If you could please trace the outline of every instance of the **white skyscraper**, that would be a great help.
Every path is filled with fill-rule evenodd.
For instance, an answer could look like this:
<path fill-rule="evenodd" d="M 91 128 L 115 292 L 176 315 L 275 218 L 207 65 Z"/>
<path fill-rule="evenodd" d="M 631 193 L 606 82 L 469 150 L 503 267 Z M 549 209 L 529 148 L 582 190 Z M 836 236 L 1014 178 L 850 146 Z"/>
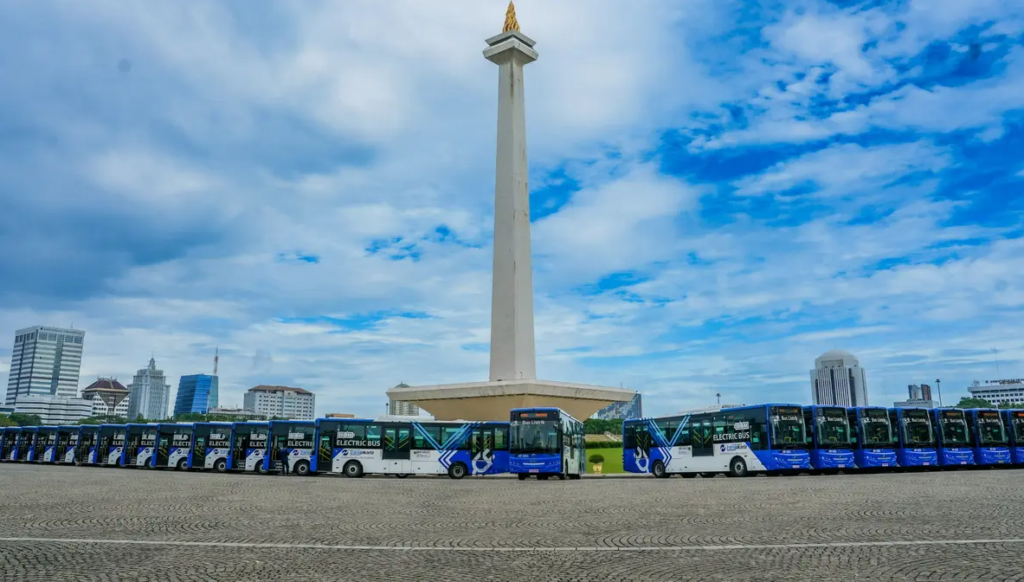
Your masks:
<path fill-rule="evenodd" d="M 16 330 L 10 369 L 8 386 L 5 403 L 13 406 L 18 397 L 36 397 L 77 398 L 84 338 L 85 331 L 41 326 Z"/>
<path fill-rule="evenodd" d="M 859 360 L 849 352 L 842 350 L 830 350 L 815 360 L 815 370 L 810 371 L 812 397 L 815 404 L 851 407 L 868 405 L 866 371 L 860 367 Z"/>
<path fill-rule="evenodd" d="M 261 385 L 249 389 L 243 399 L 243 406 L 245 410 L 271 418 L 275 417 L 299 420 L 311 420 L 315 418 L 315 395 L 311 392 L 301 388 L 282 386 L 275 386 Z"/>
<path fill-rule="evenodd" d="M 133 421 L 140 416 L 148 420 L 159 420 L 168 418 L 169 397 L 171 387 L 167 382 L 163 371 L 156 368 L 155 359 L 151 358 L 148 367 L 138 370 L 131 383 L 128 387 L 130 393 L 128 415 L 129 421 Z"/>

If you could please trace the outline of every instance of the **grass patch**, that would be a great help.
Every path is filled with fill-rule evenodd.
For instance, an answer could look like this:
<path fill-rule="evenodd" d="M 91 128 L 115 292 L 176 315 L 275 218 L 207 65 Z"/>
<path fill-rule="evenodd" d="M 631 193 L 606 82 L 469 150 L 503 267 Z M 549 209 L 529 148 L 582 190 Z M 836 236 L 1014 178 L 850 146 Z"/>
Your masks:
<path fill-rule="evenodd" d="M 601 474 L 620 473 L 624 473 L 622 453 L 622 447 L 617 448 L 609 448 L 587 449 L 587 458 L 594 454 L 601 454 L 604 458 Z M 596 474 L 592 465 L 588 460 L 587 465 L 587 474 Z"/>

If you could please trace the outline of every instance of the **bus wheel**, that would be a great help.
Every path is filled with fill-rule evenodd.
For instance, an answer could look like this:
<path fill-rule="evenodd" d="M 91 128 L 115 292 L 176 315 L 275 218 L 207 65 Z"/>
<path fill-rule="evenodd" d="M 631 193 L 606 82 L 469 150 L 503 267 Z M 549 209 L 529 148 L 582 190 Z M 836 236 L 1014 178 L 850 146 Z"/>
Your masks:
<path fill-rule="evenodd" d="M 344 465 L 343 471 L 345 476 L 352 478 L 357 478 L 362 477 L 363 473 L 363 469 L 360 463 L 356 461 L 350 461 Z"/>
<path fill-rule="evenodd" d="M 299 476 L 310 476 L 310 467 L 308 461 L 300 461 L 295 464 L 293 471 Z"/>
<path fill-rule="evenodd" d="M 663 462 L 659 460 L 655 462 L 652 468 L 652 474 L 657 478 L 666 478 L 667 476 L 666 470 Z"/>
<path fill-rule="evenodd" d="M 182 471 L 186 471 L 187 469 L 187 459 L 181 459 L 177 464 L 177 470 Z"/>
<path fill-rule="evenodd" d="M 528 474 L 517 474 L 518 480 L 523 481 L 527 480 L 528 476 Z"/>
<path fill-rule="evenodd" d="M 265 466 L 263 461 L 261 460 L 256 466 L 256 470 L 258 474 L 262 475 L 266 475 L 268 472 Z"/>
<path fill-rule="evenodd" d="M 410 475 L 408 474 L 396 474 L 396 477 L 400 479 L 404 479 L 408 477 Z"/>
<path fill-rule="evenodd" d="M 459 462 L 460 463 L 455 463 L 450 466 L 448 471 L 449 477 L 456 480 L 461 479 L 466 476 L 467 472 L 467 468 L 463 463 Z"/>
<path fill-rule="evenodd" d="M 734 457 L 730 463 L 730 476 L 735 477 L 746 477 L 748 473 L 745 461 L 739 457 Z"/>
<path fill-rule="evenodd" d="M 702 472 L 700 474 L 702 478 L 711 479 L 709 478 L 714 478 L 717 474 L 713 472 Z"/>
<path fill-rule="evenodd" d="M 214 467 L 216 471 L 222 473 L 227 471 L 227 463 L 226 459 L 221 459 L 216 462 Z"/>

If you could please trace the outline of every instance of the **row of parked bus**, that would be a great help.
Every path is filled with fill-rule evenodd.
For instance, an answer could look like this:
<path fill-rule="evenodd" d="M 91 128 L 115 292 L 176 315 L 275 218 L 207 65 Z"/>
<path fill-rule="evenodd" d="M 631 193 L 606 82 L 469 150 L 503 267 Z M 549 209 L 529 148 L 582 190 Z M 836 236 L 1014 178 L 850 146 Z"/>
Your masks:
<path fill-rule="evenodd" d="M 420 421 L 406 417 L 383 417 L 376 419 L 320 419 L 315 421 L 223 422 L 87 425 L 4 428 L 0 439 L 0 461 L 135 468 L 307 474 L 332 473 L 358 478 L 366 474 L 409 475 L 448 475 L 457 480 L 469 475 L 516 474 L 523 480 L 530 476 L 578 479 L 585 472 L 585 440 L 583 423 L 556 408 L 513 409 L 508 422 Z"/>
<path fill-rule="evenodd" d="M 358 478 L 366 474 L 408 475 L 445 475 L 459 480 L 468 475 L 518 474 L 519 478 L 578 478 L 586 471 L 584 424 L 557 408 L 533 408 L 512 410 L 509 422 L 420 421 L 401 417 L 271 422 L 123 424 L 5 428 L 0 437 L 0 461 L 139 468 L 309 474 L 332 473 Z M 1024 465 L 1024 410 L 843 407 L 769 404 L 701 411 L 659 418 L 630 419 L 623 423 L 623 467 L 629 472 L 668 476 L 778 474 L 946 467 Z"/>
<path fill-rule="evenodd" d="M 659 477 L 727 474 L 738 477 L 754 473 L 783 474 L 809 471 L 832 472 L 851 470 L 892 470 L 900 468 L 916 468 L 1024 465 L 1024 410 L 968 409 L 944 408 L 935 409 L 909 408 L 806 406 L 787 404 L 769 404 L 701 411 L 667 417 L 626 420 L 623 427 L 625 471 L 651 474 Z"/>

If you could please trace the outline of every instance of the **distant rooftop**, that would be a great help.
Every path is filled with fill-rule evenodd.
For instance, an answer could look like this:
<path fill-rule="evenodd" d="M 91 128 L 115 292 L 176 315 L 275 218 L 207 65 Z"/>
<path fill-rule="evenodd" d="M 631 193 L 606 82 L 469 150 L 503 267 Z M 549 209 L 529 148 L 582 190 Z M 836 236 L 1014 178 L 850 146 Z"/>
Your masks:
<path fill-rule="evenodd" d="M 83 394 L 87 392 L 112 391 L 129 393 L 127 388 L 114 378 L 100 378 L 82 390 Z"/>
<path fill-rule="evenodd" d="M 260 385 L 249 389 L 248 392 L 270 392 L 289 391 L 301 394 L 308 394 L 312 395 L 313 393 L 305 389 L 294 387 L 264 385 Z"/>

